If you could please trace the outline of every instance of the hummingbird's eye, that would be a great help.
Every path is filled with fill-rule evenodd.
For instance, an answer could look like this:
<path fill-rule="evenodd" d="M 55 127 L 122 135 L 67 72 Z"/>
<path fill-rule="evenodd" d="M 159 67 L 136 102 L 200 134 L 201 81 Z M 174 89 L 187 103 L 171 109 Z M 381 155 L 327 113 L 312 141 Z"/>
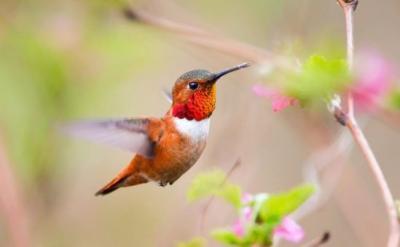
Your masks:
<path fill-rule="evenodd" d="M 188 87 L 192 90 L 196 90 L 198 87 L 199 86 L 197 82 L 189 82 Z"/>

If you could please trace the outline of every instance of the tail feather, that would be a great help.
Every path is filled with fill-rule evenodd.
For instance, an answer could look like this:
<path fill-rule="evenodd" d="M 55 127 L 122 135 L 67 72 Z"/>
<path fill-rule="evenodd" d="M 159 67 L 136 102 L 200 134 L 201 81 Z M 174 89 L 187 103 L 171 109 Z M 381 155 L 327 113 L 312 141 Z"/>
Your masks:
<path fill-rule="evenodd" d="M 102 188 L 94 194 L 97 196 L 101 195 L 103 196 L 108 194 L 118 189 L 119 188 L 124 186 L 124 183 L 127 178 L 128 178 L 127 176 L 123 177 L 120 177 L 118 176 L 112 180 Z"/>
<path fill-rule="evenodd" d="M 142 176 L 140 176 L 136 174 L 131 174 L 121 173 L 102 188 L 94 194 L 97 196 L 102 195 L 106 195 L 122 187 L 134 186 L 135 185 L 146 183 L 150 180 Z"/>
<path fill-rule="evenodd" d="M 135 168 L 139 166 L 143 168 L 148 164 L 143 163 L 142 156 L 135 156 L 135 158 L 131 161 L 129 165 L 124 168 L 119 172 L 117 176 L 108 183 L 105 186 L 95 193 L 96 196 L 102 195 L 106 195 L 118 189 L 118 188 L 132 186 L 148 182 L 147 178 L 141 175 L 141 173 L 145 173 L 142 169 L 139 173 L 139 170 Z"/>

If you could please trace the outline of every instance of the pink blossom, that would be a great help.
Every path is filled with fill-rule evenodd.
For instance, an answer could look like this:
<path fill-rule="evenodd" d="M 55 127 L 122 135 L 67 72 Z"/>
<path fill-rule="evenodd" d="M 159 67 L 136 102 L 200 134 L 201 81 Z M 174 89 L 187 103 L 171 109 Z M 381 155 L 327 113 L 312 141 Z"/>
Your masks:
<path fill-rule="evenodd" d="M 390 88 L 390 84 L 393 77 L 393 72 L 391 67 L 385 59 L 380 56 L 376 54 L 369 54 L 363 56 L 357 64 L 359 65 L 356 69 L 356 79 L 354 87 L 351 89 L 355 102 L 360 108 L 362 110 L 371 110 L 376 107 L 379 102 L 382 98 L 386 96 Z"/>
<path fill-rule="evenodd" d="M 247 225 L 251 222 L 253 213 L 253 209 L 250 207 L 245 207 L 241 209 L 240 216 L 233 225 L 232 228 L 233 231 L 236 236 L 240 237 L 244 236 L 246 229 Z"/>
<path fill-rule="evenodd" d="M 274 112 L 278 112 L 290 106 L 298 105 L 298 100 L 291 97 L 285 95 L 278 90 L 270 88 L 268 88 L 262 85 L 254 85 L 252 88 L 253 93 L 260 97 L 264 97 L 270 99 L 272 102 L 272 108 Z"/>
<path fill-rule="evenodd" d="M 280 225 L 274 229 L 274 236 L 283 238 L 284 239 L 291 242 L 296 243 L 300 242 L 304 237 L 304 231 L 301 226 L 297 224 L 294 220 L 288 217 L 285 217 L 282 221 Z"/>
<path fill-rule="evenodd" d="M 244 222 L 240 219 L 238 219 L 234 224 L 232 228 L 233 228 L 233 231 L 236 236 L 240 237 L 244 236 L 245 230 L 245 226 Z"/>
<path fill-rule="evenodd" d="M 242 210 L 243 217 L 245 221 L 250 221 L 252 216 L 252 213 L 253 211 L 251 207 L 244 207 Z"/>

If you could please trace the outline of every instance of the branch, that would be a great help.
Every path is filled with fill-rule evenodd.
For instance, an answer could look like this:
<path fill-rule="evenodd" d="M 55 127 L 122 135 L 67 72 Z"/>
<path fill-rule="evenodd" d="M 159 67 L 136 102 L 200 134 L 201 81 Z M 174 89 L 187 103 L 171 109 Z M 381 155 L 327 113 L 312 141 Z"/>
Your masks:
<path fill-rule="evenodd" d="M 180 23 L 164 18 L 152 15 L 144 11 L 127 7 L 123 11 L 126 18 L 131 21 L 143 23 L 167 32 L 175 34 L 196 45 L 208 48 L 253 62 L 260 63 L 270 63 L 276 66 L 286 68 L 293 68 L 293 65 L 287 57 L 280 56 L 265 50 L 236 40 L 223 37 L 189 25 Z"/>
<path fill-rule="evenodd" d="M 361 150 L 366 160 L 378 186 L 383 200 L 390 223 L 389 228 L 389 235 L 387 243 L 387 247 L 397 247 L 399 243 L 399 225 L 397 219 L 397 213 L 394 200 L 384 175 L 376 158 L 364 134 L 356 121 L 354 113 L 354 103 L 352 94 L 348 93 L 347 108 L 348 112 L 344 113 L 340 108 L 335 108 L 335 115 L 339 121 L 348 128 L 357 144 Z M 359 0 L 337 0 L 344 12 L 346 22 L 347 44 L 347 57 L 349 70 L 352 70 L 354 57 L 353 26 L 353 13 L 357 6 Z"/>
<path fill-rule="evenodd" d="M 384 175 L 376 158 L 366 138 L 361 129 L 356 121 L 349 120 L 347 126 L 353 137 L 355 141 L 360 148 L 367 162 L 377 184 L 378 184 L 381 195 L 386 208 L 386 212 L 389 218 L 389 235 L 387 243 L 387 247 L 397 247 L 399 242 L 399 224 L 398 224 L 396 207 L 394 202 L 393 197 Z"/>
<path fill-rule="evenodd" d="M 301 246 L 303 247 L 319 247 L 323 245 L 329 241 L 331 237 L 331 234 L 328 232 L 324 232 L 322 236 L 320 237 L 318 237 L 312 240 L 306 244 L 304 245 Z"/>

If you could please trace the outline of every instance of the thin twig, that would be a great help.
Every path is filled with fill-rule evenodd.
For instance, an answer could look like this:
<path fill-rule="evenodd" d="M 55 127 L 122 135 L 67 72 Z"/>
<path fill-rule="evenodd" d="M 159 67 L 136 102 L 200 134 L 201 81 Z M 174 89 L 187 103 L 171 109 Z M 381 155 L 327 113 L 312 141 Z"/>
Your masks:
<path fill-rule="evenodd" d="M 329 232 L 324 232 L 322 236 L 316 238 L 301 246 L 304 247 L 319 247 L 326 243 L 330 240 L 331 236 Z"/>
<path fill-rule="evenodd" d="M 346 27 L 346 32 L 347 62 L 349 70 L 351 71 L 353 70 L 354 58 L 354 42 L 353 33 L 354 35 L 353 28 L 353 12 L 356 8 L 351 5 L 353 4 L 347 3 L 349 4 L 342 5 L 342 7 L 344 11 Z M 351 92 L 349 92 L 347 96 L 347 105 L 348 109 L 347 109 L 349 117 L 354 116 L 354 102 L 353 97 Z M 357 2 L 357 1 L 358 0 L 352 2 L 358 3 Z"/>
<path fill-rule="evenodd" d="M 211 197 L 207 202 L 203 208 L 201 214 L 200 219 L 200 223 L 199 228 L 200 226 L 200 232 L 203 233 L 204 231 L 205 219 L 209 209 L 213 202 L 215 198 L 215 196 L 211 196 Z M 238 158 L 227 173 L 226 176 L 220 185 L 221 188 L 227 181 L 234 171 L 241 165 L 241 161 L 240 158 Z"/>
<path fill-rule="evenodd" d="M 397 214 L 396 207 L 394 202 L 393 197 L 384 175 L 376 158 L 366 138 L 361 129 L 358 125 L 356 121 L 349 120 L 347 126 L 353 136 L 354 139 L 360 148 L 369 165 L 369 167 L 379 187 L 380 192 L 388 215 L 390 224 L 389 235 L 387 243 L 387 247 L 398 247 L 399 239 L 399 225 L 397 219 Z"/>
<path fill-rule="evenodd" d="M 397 247 L 399 243 L 399 225 L 397 219 L 397 213 L 394 200 L 391 192 L 384 175 L 376 158 L 364 134 L 356 121 L 354 113 L 354 102 L 351 93 L 349 93 L 347 103 L 347 114 L 343 115 L 346 119 L 345 123 L 352 135 L 355 141 L 361 150 L 378 185 L 389 219 L 390 224 L 389 227 L 389 235 L 386 247 Z M 357 6 L 359 0 L 337 0 L 344 12 L 346 21 L 347 43 L 347 55 L 349 70 L 352 70 L 354 57 L 353 28 L 353 13 Z"/>

